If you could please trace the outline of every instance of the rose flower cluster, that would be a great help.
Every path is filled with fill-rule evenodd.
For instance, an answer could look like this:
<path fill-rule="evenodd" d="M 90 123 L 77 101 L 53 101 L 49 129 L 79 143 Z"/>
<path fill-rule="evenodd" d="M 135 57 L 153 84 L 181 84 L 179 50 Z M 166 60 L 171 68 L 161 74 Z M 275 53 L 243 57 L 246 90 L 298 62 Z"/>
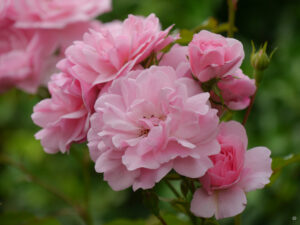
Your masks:
<path fill-rule="evenodd" d="M 0 93 L 4 92 L 13 87 L 16 87 L 30 93 L 35 93 L 40 85 L 47 85 L 51 74 L 56 71 L 55 64 L 64 57 L 64 51 L 74 40 L 81 39 L 82 35 L 91 28 L 95 28 L 102 25 L 93 18 L 104 12 L 109 11 L 111 7 L 111 0 L 78 0 L 74 1 L 58 0 L 0 0 Z"/>
<path fill-rule="evenodd" d="M 91 158 L 95 163 L 95 171 L 104 174 L 104 178 L 115 191 L 131 187 L 135 190 L 152 188 L 171 171 L 175 171 L 178 175 L 198 180 L 202 185 L 194 194 L 190 210 L 197 216 L 206 218 L 214 215 L 217 219 L 237 215 L 245 208 L 247 192 L 264 187 L 272 174 L 270 152 L 266 147 L 257 147 L 247 151 L 247 136 L 244 127 L 236 121 L 221 122 L 219 117 L 228 110 L 244 110 L 249 104 L 250 98 L 256 91 L 255 82 L 244 74 L 240 68 L 244 55 L 243 46 L 239 41 L 203 30 L 196 34 L 187 47 L 174 44 L 179 37 L 168 34 L 172 27 L 162 30 L 158 18 L 152 14 L 146 18 L 131 15 L 123 22 L 109 23 L 85 33 L 81 41 L 77 41 L 65 50 L 65 57 L 57 65 L 60 72 L 52 76 L 48 86 L 52 98 L 43 100 L 34 107 L 33 121 L 42 128 L 36 135 L 47 153 L 68 152 L 72 143 L 77 143 L 87 141 Z M 29 22 L 22 21 L 20 25 L 27 26 Z"/>

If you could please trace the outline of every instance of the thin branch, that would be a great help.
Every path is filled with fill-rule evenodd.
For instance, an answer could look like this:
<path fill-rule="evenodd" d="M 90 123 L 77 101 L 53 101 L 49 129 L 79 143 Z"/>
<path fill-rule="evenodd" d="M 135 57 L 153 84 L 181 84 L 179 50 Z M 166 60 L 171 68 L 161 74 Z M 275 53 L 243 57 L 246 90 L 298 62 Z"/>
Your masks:
<path fill-rule="evenodd" d="M 85 151 L 83 155 L 82 164 L 83 169 L 84 187 L 84 206 L 86 214 L 85 216 L 85 220 L 88 225 L 93 225 L 93 221 L 90 214 L 89 210 L 90 194 L 90 179 L 89 166 L 89 162 L 88 151 Z M 86 150 L 85 148 L 84 150 Z"/>
<path fill-rule="evenodd" d="M 166 221 L 163 219 L 161 215 L 157 215 L 156 217 L 158 218 L 163 225 L 167 225 Z"/>
<path fill-rule="evenodd" d="M 236 12 L 235 6 L 233 2 L 233 0 L 227 0 L 228 8 L 228 23 L 229 25 L 227 35 L 228 37 L 232 37 L 234 36 L 235 20 L 235 10 Z"/>
<path fill-rule="evenodd" d="M 248 107 L 242 123 L 245 127 L 245 125 L 249 117 L 251 111 L 253 107 L 257 92 L 257 89 L 255 93 L 251 98 L 250 103 Z"/>
<path fill-rule="evenodd" d="M 171 190 L 177 198 L 181 198 L 181 196 L 180 195 L 170 182 L 166 179 L 165 178 L 165 182 L 167 185 Z"/>

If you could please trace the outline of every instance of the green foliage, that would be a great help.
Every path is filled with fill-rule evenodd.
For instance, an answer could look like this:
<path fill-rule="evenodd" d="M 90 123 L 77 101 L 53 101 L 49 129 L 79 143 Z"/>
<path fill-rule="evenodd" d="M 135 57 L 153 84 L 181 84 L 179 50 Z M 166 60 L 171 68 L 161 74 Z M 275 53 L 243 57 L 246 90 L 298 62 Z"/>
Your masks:
<path fill-rule="evenodd" d="M 180 39 L 177 40 L 177 44 L 178 43 L 182 45 L 185 45 L 189 43 L 192 39 L 194 34 L 194 32 L 186 29 L 182 29 L 181 31 L 180 29 Z"/>
<path fill-rule="evenodd" d="M 205 221 L 204 219 L 203 225 L 219 225 L 218 221 L 215 220 L 217 219 L 206 219 Z"/>
<path fill-rule="evenodd" d="M 274 157 L 272 160 L 272 167 L 273 173 L 270 179 L 271 181 L 269 185 L 272 185 L 279 177 L 282 173 L 282 169 L 285 167 L 289 166 L 291 164 L 296 163 L 300 163 L 300 153 L 298 154 L 291 154 L 285 157 Z"/>
<path fill-rule="evenodd" d="M 187 197 L 189 190 L 189 185 L 188 180 L 183 180 L 180 185 L 181 190 L 181 194 L 182 193 L 184 197 Z"/>
<path fill-rule="evenodd" d="M 114 221 L 113 221 L 106 224 L 104 225 L 145 225 L 145 221 L 140 220 L 136 221 L 124 219 L 119 219 Z"/>
<path fill-rule="evenodd" d="M 152 216 L 145 220 L 137 220 L 119 219 L 115 220 L 104 225 L 162 225 L 162 223 L 155 217 Z M 184 219 L 177 216 L 173 214 L 163 214 L 162 217 L 167 224 L 170 225 L 190 225 L 190 224 L 187 220 L 187 218 Z M 217 223 L 208 223 L 204 225 L 217 225 Z"/>
<path fill-rule="evenodd" d="M 202 23 L 194 28 L 194 29 L 189 30 L 187 29 L 182 29 L 179 31 L 180 35 L 180 40 L 179 38 L 176 42 L 182 45 L 188 45 L 188 44 L 192 39 L 194 34 L 199 32 L 202 30 L 208 30 L 215 33 L 222 33 L 227 32 L 229 28 L 229 24 L 227 23 L 223 23 L 219 24 L 219 23 L 215 18 L 211 17 L 210 17 Z M 233 31 L 236 32 L 237 30 L 236 26 L 235 28 L 234 26 Z"/>
<path fill-rule="evenodd" d="M 275 173 L 279 171 L 290 164 L 300 162 L 300 153 L 298 154 L 291 154 L 285 157 L 274 157 L 272 160 L 272 168 L 274 173 Z"/>
<path fill-rule="evenodd" d="M 144 191 L 143 192 L 143 202 L 146 207 L 156 216 L 159 216 L 159 200 L 157 194 L 152 190 L 146 190 Z"/>
<path fill-rule="evenodd" d="M 190 225 L 190 224 L 187 220 L 187 218 L 183 219 L 185 218 L 180 218 L 180 217 L 174 214 L 163 214 L 162 216 L 168 225 Z M 154 224 L 150 223 L 146 225 L 160 225 L 162 224 L 158 222 Z"/>
<path fill-rule="evenodd" d="M 33 225 L 31 224 L 38 225 L 61 225 L 61 224 L 57 219 L 49 217 L 40 218 L 33 215 L 29 213 L 23 212 L 7 212 L 7 213 L 0 215 L 0 225 Z"/>

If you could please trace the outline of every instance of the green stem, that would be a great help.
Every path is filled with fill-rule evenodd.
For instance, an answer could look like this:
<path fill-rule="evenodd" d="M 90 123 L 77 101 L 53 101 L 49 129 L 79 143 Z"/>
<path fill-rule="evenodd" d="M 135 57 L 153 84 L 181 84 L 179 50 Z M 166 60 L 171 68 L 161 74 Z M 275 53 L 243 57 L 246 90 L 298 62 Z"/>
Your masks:
<path fill-rule="evenodd" d="M 257 93 L 257 89 L 255 93 L 251 98 L 250 103 L 248 107 L 242 123 L 245 127 L 245 125 L 249 117 L 251 111 L 253 107 L 255 99 Z"/>
<path fill-rule="evenodd" d="M 90 195 L 90 181 L 89 164 L 89 160 L 88 151 L 85 151 L 83 156 L 82 165 L 83 169 L 84 187 L 84 206 L 86 214 L 86 223 L 89 225 L 93 225 L 93 221 L 91 217 L 89 209 Z M 84 150 L 86 150 L 85 148 Z"/>
<path fill-rule="evenodd" d="M 253 96 L 251 97 L 249 106 L 248 107 L 242 123 L 245 127 L 245 125 L 249 117 L 251 111 L 253 107 L 256 96 L 258 89 L 260 81 L 259 78 L 260 80 L 261 74 L 259 74 L 263 72 L 255 70 L 254 71 L 254 75 L 256 87 L 256 90 Z"/>
<path fill-rule="evenodd" d="M 234 36 L 234 32 L 235 16 L 235 11 L 236 11 L 235 7 L 233 3 L 233 0 L 227 0 L 228 8 L 228 21 L 229 25 L 227 35 L 228 37 L 232 37 Z"/>
<path fill-rule="evenodd" d="M 165 178 L 165 182 L 167 185 L 171 190 L 177 198 L 181 198 L 181 196 L 180 195 L 170 182 L 166 179 Z"/>
<path fill-rule="evenodd" d="M 156 216 L 160 221 L 163 225 L 167 225 L 166 221 L 164 220 L 160 214 Z"/>
<path fill-rule="evenodd" d="M 195 183 L 194 185 L 194 180 L 190 180 L 190 189 L 193 194 L 196 190 Z"/>

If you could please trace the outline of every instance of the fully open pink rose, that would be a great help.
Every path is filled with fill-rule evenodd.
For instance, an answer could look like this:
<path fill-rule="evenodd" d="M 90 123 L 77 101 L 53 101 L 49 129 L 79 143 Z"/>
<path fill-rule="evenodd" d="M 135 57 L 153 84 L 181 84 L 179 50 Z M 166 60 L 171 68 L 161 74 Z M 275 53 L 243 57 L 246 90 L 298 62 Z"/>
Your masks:
<path fill-rule="evenodd" d="M 96 171 L 104 174 L 104 179 L 108 181 L 113 189 L 120 190 L 132 185 L 134 190 L 141 188 L 145 189 L 150 188 L 173 168 L 180 174 L 189 177 L 196 178 L 202 176 L 213 165 L 208 156 L 219 153 L 220 147 L 216 139 L 218 123 L 218 118 L 215 110 L 211 108 L 208 102 L 209 93 L 200 93 L 199 86 L 192 78 L 178 78 L 173 67 L 153 66 L 149 69 L 131 72 L 125 77 L 115 80 L 107 91 L 99 96 L 95 106 L 96 113 L 92 117 L 90 130 L 88 136 L 90 151 L 92 158 L 96 163 Z"/>
<path fill-rule="evenodd" d="M 83 41 L 77 41 L 66 50 L 66 59 L 59 64 L 59 67 L 63 69 L 68 69 L 69 72 L 80 81 L 90 85 L 91 87 L 111 81 L 134 68 L 138 64 L 148 57 L 149 57 L 152 52 L 159 51 L 174 39 L 168 36 L 170 28 L 164 31 L 161 30 L 158 18 L 156 18 L 154 14 L 152 14 L 146 18 L 130 15 L 122 24 L 114 23 L 110 26 L 103 27 L 102 29 L 92 30 L 84 35 Z"/>
<path fill-rule="evenodd" d="M 238 40 L 231 38 L 226 38 L 220 35 L 209 32 L 209 31 L 204 30 L 194 35 L 193 39 L 188 46 L 189 50 L 189 58 L 192 71 L 194 76 L 196 76 L 201 82 L 205 82 L 213 78 L 217 77 L 221 77 L 225 75 L 230 74 L 236 71 L 240 66 L 244 57 L 244 53 L 242 44 Z"/>
<path fill-rule="evenodd" d="M 221 152 L 218 154 L 210 157 L 214 164 L 214 167 L 209 169 L 205 175 L 200 180 L 204 188 L 196 190 L 191 203 L 191 210 L 196 216 L 207 218 L 214 216 L 218 219 L 235 216 L 243 211 L 247 202 L 245 193 L 256 189 L 263 188 L 265 184 L 269 183 L 269 179 L 272 174 L 270 152 L 266 147 L 257 147 L 246 151 L 247 147 L 247 139 L 246 132 L 243 126 L 237 122 L 232 121 L 220 124 L 220 132 L 218 135 L 218 140 L 221 145 Z"/>
<path fill-rule="evenodd" d="M 83 99 L 82 94 L 82 87 L 78 81 L 68 74 L 60 73 L 52 76 L 48 86 L 51 95 L 51 99 L 46 99 L 38 103 L 34 108 L 34 112 L 32 116 L 34 123 L 43 128 L 43 129 L 36 134 L 35 137 L 40 140 L 44 148 L 47 153 L 55 153 L 59 151 L 66 152 L 73 142 L 80 142 L 85 140 L 89 126 L 89 115 L 91 114 L 92 108 L 90 103 L 94 101 L 97 93 L 90 93 L 89 99 Z"/>
<path fill-rule="evenodd" d="M 21 28 L 44 28 L 48 29 L 59 28 L 63 28 L 68 25 L 72 23 L 81 22 L 85 22 L 90 20 L 102 13 L 111 10 L 111 0 L 49 0 L 12 0 L 14 12 L 12 18 L 16 21 L 15 26 Z"/>
<path fill-rule="evenodd" d="M 228 75 L 221 78 L 217 85 L 221 91 L 222 97 L 227 107 L 233 110 L 240 110 L 244 109 L 249 106 L 250 102 L 250 97 L 255 94 L 256 89 L 255 80 L 251 79 L 247 76 L 243 74 L 242 70 L 239 69 L 231 75 Z"/>

